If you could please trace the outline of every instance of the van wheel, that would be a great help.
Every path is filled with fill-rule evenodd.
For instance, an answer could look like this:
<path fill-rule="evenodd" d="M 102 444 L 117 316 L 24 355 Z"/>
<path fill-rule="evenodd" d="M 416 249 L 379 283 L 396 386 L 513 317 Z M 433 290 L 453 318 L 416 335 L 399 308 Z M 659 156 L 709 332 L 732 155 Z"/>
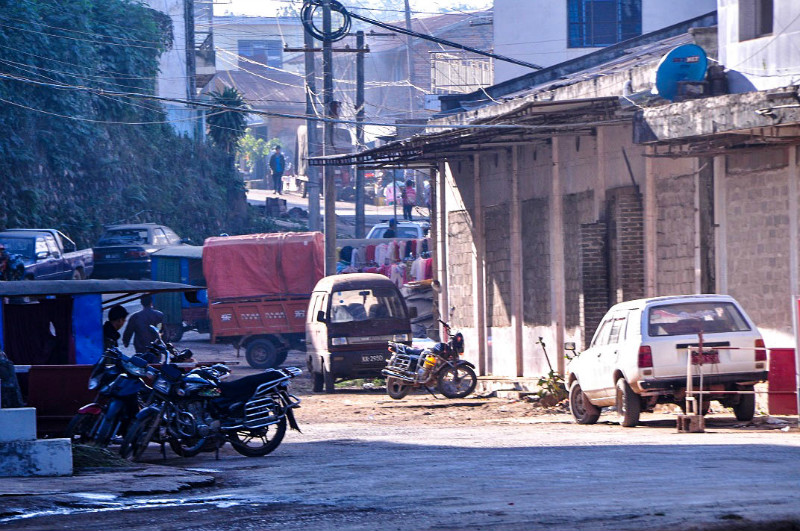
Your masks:
<path fill-rule="evenodd" d="M 313 392 L 322 392 L 324 387 L 324 377 L 322 373 L 315 372 L 312 373 L 313 377 L 313 386 L 312 388 Z"/>
<path fill-rule="evenodd" d="M 333 393 L 335 390 L 335 384 L 334 386 L 335 379 L 333 374 L 331 373 L 323 362 L 322 367 L 322 373 L 324 381 L 324 389 L 326 393 Z"/>
<path fill-rule="evenodd" d="M 583 392 L 577 380 L 570 386 L 569 393 L 569 403 L 570 411 L 578 424 L 592 424 L 596 423 L 600 416 L 600 408 L 590 403 L 588 399 Z"/>
<path fill-rule="evenodd" d="M 617 382 L 616 387 L 616 406 L 618 414 L 620 418 L 620 422 L 623 427 L 634 427 L 638 424 L 641 411 L 641 398 L 633 392 L 629 384 L 624 378 L 620 378 Z"/>
<path fill-rule="evenodd" d="M 259 369 L 273 368 L 277 366 L 278 356 L 277 350 L 275 346 L 271 341 L 264 339 L 258 339 L 248 344 L 246 351 L 246 358 L 249 365 L 254 368 Z"/>
<path fill-rule="evenodd" d="M 745 394 L 743 395 L 739 395 L 739 401 L 732 406 L 737 420 L 740 421 L 749 421 L 753 419 L 755 414 L 755 394 Z M 755 388 L 752 386 L 742 386 L 738 390 L 752 392 Z"/>

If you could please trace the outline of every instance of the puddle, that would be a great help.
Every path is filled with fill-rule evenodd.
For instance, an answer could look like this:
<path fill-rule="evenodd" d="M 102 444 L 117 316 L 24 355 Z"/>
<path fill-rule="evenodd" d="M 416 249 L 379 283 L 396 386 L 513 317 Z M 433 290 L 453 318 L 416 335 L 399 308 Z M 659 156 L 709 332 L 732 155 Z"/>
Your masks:
<path fill-rule="evenodd" d="M 89 500 L 104 501 L 110 501 L 115 499 L 119 496 L 111 494 L 91 493 L 83 493 L 79 492 L 71 494 L 76 497 Z"/>

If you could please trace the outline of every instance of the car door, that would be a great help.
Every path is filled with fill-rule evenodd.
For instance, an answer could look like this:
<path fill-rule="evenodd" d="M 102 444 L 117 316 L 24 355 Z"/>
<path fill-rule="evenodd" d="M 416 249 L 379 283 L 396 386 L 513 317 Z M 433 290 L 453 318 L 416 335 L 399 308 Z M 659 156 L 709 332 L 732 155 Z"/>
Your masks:
<path fill-rule="evenodd" d="M 602 390 L 602 395 L 607 397 L 616 395 L 616 382 L 614 378 L 614 374 L 619 365 L 620 356 L 624 354 L 625 341 L 627 330 L 628 318 L 629 310 L 621 310 L 615 312 L 610 316 L 608 337 L 599 354 L 600 386 Z"/>
<path fill-rule="evenodd" d="M 47 244 L 46 239 L 42 236 L 37 236 L 35 243 L 35 279 L 46 279 L 51 280 L 57 278 L 57 267 L 55 261 L 51 255 L 51 251 Z"/>
<path fill-rule="evenodd" d="M 51 262 L 53 274 L 48 278 L 59 279 L 72 279 L 72 272 L 62 254 L 61 249 L 56 241 L 54 236 L 50 234 L 43 235 L 44 236 Z"/>
<path fill-rule="evenodd" d="M 583 392 L 590 398 L 596 398 L 602 396 L 603 386 L 603 376 L 601 362 L 601 357 L 605 346 L 607 342 L 612 320 L 610 316 L 606 316 L 598 327 L 596 332 L 588 349 L 582 352 L 578 359 L 576 374 L 578 378 Z"/>
<path fill-rule="evenodd" d="M 319 367 L 319 359 L 327 349 L 327 326 L 325 322 L 321 322 L 316 319 L 320 311 L 327 313 L 327 304 L 328 298 L 326 293 L 322 292 L 314 292 L 309 304 L 309 308 L 306 323 L 307 347 L 310 359 L 314 360 L 315 366 Z"/>

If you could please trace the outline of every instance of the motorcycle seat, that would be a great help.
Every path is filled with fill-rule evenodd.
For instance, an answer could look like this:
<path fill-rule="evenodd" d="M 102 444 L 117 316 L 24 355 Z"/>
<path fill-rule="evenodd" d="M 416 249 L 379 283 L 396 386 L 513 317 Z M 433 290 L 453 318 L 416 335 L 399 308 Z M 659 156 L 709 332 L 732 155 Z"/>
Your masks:
<path fill-rule="evenodd" d="M 283 374 L 276 370 L 269 370 L 262 373 L 246 376 L 237 380 L 221 382 L 219 386 L 222 392 L 222 397 L 228 400 L 245 400 L 251 397 L 259 386 L 266 383 L 284 378 Z"/>

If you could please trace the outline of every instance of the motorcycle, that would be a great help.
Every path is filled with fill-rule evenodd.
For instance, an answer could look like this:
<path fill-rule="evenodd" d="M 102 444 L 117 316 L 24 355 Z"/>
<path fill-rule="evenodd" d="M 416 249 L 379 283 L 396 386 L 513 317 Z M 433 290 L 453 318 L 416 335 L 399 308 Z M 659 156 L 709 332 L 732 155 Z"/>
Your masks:
<path fill-rule="evenodd" d="M 269 369 L 264 372 L 228 382 L 221 381 L 229 371 L 224 365 L 218 364 L 209 368 L 199 368 L 183 376 L 172 364 L 162 366 L 152 386 L 156 398 L 150 406 L 140 411 L 124 439 L 120 452 L 123 457 L 139 460 L 151 441 L 161 443 L 163 452 L 167 443 L 178 456 L 191 457 L 203 451 L 218 451 L 228 441 L 239 454 L 251 457 L 265 456 L 275 450 L 282 441 L 288 424 L 292 429 L 300 431 L 292 410 L 300 405 L 300 400 L 288 392 L 289 380 L 302 372 L 296 368 Z"/>
<path fill-rule="evenodd" d="M 386 376 L 387 394 L 394 399 L 402 399 L 413 389 L 423 387 L 432 393 L 434 388 L 448 398 L 463 398 L 473 392 L 478 383 L 473 364 L 459 357 L 464 351 L 464 339 L 461 333 L 453 333 L 449 324 L 439 320 L 444 325 L 449 341 L 436 343 L 432 348 L 418 349 L 401 343 L 389 342 L 389 349 L 391 356 L 382 372 Z"/>
<path fill-rule="evenodd" d="M 144 388 L 139 378 L 145 374 L 146 361 L 139 356 L 127 357 L 118 348 L 108 348 L 93 367 L 88 383 L 88 390 L 98 389 L 98 394 L 94 402 L 84 405 L 71 420 L 66 430 L 66 437 L 76 442 L 84 444 L 91 443 L 103 447 L 107 446 L 113 437 L 123 432 L 123 426 L 129 423 L 139 410 L 139 394 Z"/>
<path fill-rule="evenodd" d="M 10 281 L 15 280 L 21 280 L 24 278 L 25 266 L 22 255 L 9 253 L 5 248 L 4 244 L 0 243 L 0 280 Z"/>

